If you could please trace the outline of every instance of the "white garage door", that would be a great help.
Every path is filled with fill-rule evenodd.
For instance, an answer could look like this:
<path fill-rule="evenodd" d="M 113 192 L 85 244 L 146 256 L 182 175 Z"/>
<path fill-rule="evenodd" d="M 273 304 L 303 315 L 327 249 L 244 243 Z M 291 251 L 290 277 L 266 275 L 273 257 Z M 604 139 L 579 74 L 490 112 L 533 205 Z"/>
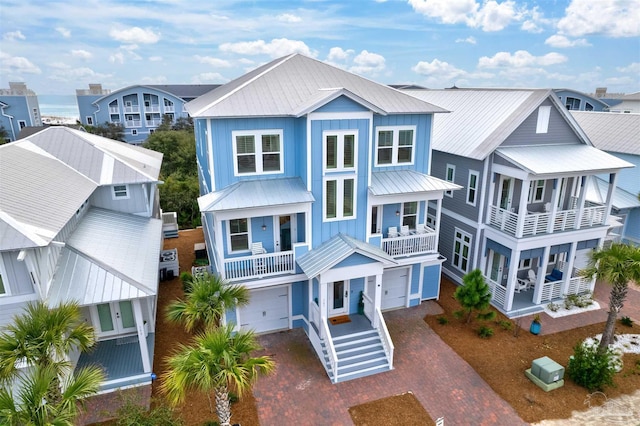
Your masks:
<path fill-rule="evenodd" d="M 258 333 L 262 333 L 275 330 L 286 329 L 289 327 L 289 316 L 288 287 L 283 286 L 273 288 L 253 290 L 251 292 L 249 305 L 239 309 L 240 321 L 242 327 L 252 329 Z"/>
<path fill-rule="evenodd" d="M 406 306 L 407 289 L 409 270 L 408 268 L 401 268 L 399 269 L 385 270 L 382 279 L 382 292 L 381 309 L 383 310 L 397 308 Z"/>

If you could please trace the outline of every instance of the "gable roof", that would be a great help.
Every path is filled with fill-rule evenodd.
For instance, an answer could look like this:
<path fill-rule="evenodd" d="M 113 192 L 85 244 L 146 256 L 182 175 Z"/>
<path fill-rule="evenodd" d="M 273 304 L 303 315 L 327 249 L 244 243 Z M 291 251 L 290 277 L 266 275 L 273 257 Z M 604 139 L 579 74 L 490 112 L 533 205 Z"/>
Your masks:
<path fill-rule="evenodd" d="M 354 253 L 358 253 L 375 260 L 387 264 L 396 264 L 397 262 L 383 250 L 371 244 L 356 239 L 341 233 L 338 234 L 326 241 L 316 248 L 304 254 L 297 259 L 297 263 L 306 275 L 311 279 L 328 270 Z"/>
<path fill-rule="evenodd" d="M 425 101 L 434 103 L 450 110 L 450 114 L 440 114 L 434 117 L 432 149 L 479 160 L 484 159 L 503 143 L 505 139 L 523 123 L 546 99 L 550 99 L 579 136 L 588 144 L 588 139 L 574 122 L 572 118 L 560 104 L 556 95 L 549 89 L 447 89 L 443 90 L 411 90 L 405 92 Z"/>
<path fill-rule="evenodd" d="M 65 127 L 52 126 L 28 138 L 0 146 L 0 230 L 2 234 L 0 241 L 0 251 L 42 246 L 49 244 L 98 186 L 120 183 L 156 182 L 163 154 Z"/>
<path fill-rule="evenodd" d="M 375 106 L 380 114 L 418 114 L 446 112 L 443 108 L 416 99 L 397 90 L 300 54 L 291 54 L 266 64 L 186 104 L 185 108 L 192 117 L 291 116 L 298 117 L 323 104 L 323 99 L 327 102 L 331 100 L 336 91 L 347 90 L 354 100 L 359 98 L 368 105 Z"/>
<path fill-rule="evenodd" d="M 602 150 L 636 155 L 640 155 L 640 114 L 623 113 L 571 111 L 572 115 L 581 127 L 589 137 L 594 146 Z"/>

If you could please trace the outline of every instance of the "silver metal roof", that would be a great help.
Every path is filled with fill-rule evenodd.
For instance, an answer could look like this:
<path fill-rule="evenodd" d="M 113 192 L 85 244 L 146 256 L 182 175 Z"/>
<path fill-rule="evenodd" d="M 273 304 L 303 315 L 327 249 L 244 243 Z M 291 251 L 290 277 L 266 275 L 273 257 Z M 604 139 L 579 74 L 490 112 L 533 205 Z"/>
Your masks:
<path fill-rule="evenodd" d="M 425 113 L 447 112 L 442 108 L 416 99 L 388 86 L 377 83 L 362 77 L 297 53 L 274 60 L 186 104 L 185 107 L 192 117 L 289 116 L 300 116 L 322 105 L 322 100 L 328 101 L 332 99 L 332 91 L 343 90 L 362 100 L 364 105 L 382 114 Z"/>
<path fill-rule="evenodd" d="M 449 89 L 445 90 L 407 90 L 403 92 L 422 100 L 438 105 L 451 111 L 451 113 L 435 115 L 432 133 L 432 149 L 466 157 L 482 160 L 490 154 L 544 101 L 551 96 L 557 99 L 551 90 L 545 89 Z"/>
<path fill-rule="evenodd" d="M 617 152 L 636 155 L 640 155 L 640 114 L 599 112 L 570 111 L 572 115 L 588 136 L 594 146 L 605 151 Z"/>
<path fill-rule="evenodd" d="M 240 181 L 221 190 L 204 195 L 198 198 L 199 207 L 201 212 L 210 212 L 263 207 L 303 203 L 309 203 L 315 201 L 313 196 L 307 189 L 299 177 L 283 178 Z"/>
<path fill-rule="evenodd" d="M 637 194 L 633 194 L 617 186 L 613 196 L 612 203 L 613 207 L 620 210 L 625 209 L 640 208 L 640 200 L 638 200 Z M 591 180 L 587 188 L 586 197 L 587 200 L 602 204 L 606 203 L 606 198 L 608 190 L 608 182 L 598 177 Z"/>
<path fill-rule="evenodd" d="M 354 253 L 358 253 L 385 264 L 396 264 L 397 262 L 383 250 L 371 244 L 356 239 L 344 234 L 339 233 L 313 250 L 304 254 L 297 259 L 297 263 L 303 271 L 309 278 L 313 278 L 330 269 L 337 264 Z"/>
<path fill-rule="evenodd" d="M 580 144 L 565 144 L 563 145 L 547 145 L 506 147 L 498 148 L 495 153 L 526 171 L 536 176 L 586 172 L 593 173 L 607 172 L 624 168 L 633 167 L 633 164 L 591 146 Z"/>
<path fill-rule="evenodd" d="M 372 195 L 378 196 L 425 192 L 457 190 L 462 188 L 461 186 L 432 176 L 427 175 L 411 170 L 395 170 L 393 171 L 373 172 L 372 175 L 370 191 Z"/>
<path fill-rule="evenodd" d="M 162 240 L 162 220 L 144 217 L 95 208 L 91 208 L 66 243 L 57 266 L 47 300 L 51 307 L 65 300 L 78 300 L 81 305 L 85 305 L 150 296 L 157 294 L 159 262 Z"/>

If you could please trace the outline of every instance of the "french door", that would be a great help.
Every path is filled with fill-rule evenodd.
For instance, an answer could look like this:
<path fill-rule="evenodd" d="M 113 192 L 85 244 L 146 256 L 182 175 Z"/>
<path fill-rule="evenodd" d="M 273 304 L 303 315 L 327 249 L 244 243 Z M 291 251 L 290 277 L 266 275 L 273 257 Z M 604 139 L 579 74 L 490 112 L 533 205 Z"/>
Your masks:
<path fill-rule="evenodd" d="M 101 304 L 95 306 L 95 313 L 97 318 L 96 332 L 101 336 L 119 335 L 134 332 L 136 331 L 136 325 L 131 301 L 123 301 Z"/>

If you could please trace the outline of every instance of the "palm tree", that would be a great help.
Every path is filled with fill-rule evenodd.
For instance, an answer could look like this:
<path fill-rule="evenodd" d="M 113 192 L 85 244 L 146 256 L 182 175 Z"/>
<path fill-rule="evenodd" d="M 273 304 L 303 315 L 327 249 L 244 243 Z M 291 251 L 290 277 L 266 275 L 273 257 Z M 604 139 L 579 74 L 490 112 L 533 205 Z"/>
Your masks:
<path fill-rule="evenodd" d="M 183 402 L 187 391 L 196 390 L 206 393 L 212 413 L 211 393 L 215 398 L 216 410 L 221 426 L 229 426 L 231 415 L 229 396 L 229 386 L 233 387 L 240 396 L 253 385 L 260 374 L 268 374 L 274 370 L 275 364 L 269 356 L 251 357 L 251 352 L 261 349 L 252 330 L 234 332 L 232 323 L 216 328 L 209 328 L 203 333 L 196 335 L 193 345 L 180 345 L 176 353 L 166 360 L 168 367 L 167 372 L 162 376 L 161 391 L 167 395 L 169 401 L 175 405 Z"/>
<path fill-rule="evenodd" d="M 169 304 L 166 311 L 167 320 L 174 322 L 182 322 L 188 332 L 212 328 L 218 326 L 223 315 L 227 310 L 248 304 L 249 300 L 249 293 L 245 286 L 237 285 L 231 285 L 218 275 L 205 274 L 193 278 L 191 285 L 191 292 L 187 293 L 184 300 L 178 300 Z"/>
<path fill-rule="evenodd" d="M 599 346 L 599 351 L 604 352 L 613 341 L 617 315 L 622 308 L 627 295 L 629 281 L 640 282 L 640 248 L 626 244 L 614 243 L 609 248 L 597 250 L 591 253 L 588 267 L 583 271 L 582 275 L 589 278 L 595 277 L 599 280 L 603 280 L 612 285 L 609 300 L 609 310 L 606 325 Z"/>
<path fill-rule="evenodd" d="M 15 398 L 9 386 L 0 389 L 0 423 L 9 426 L 27 425 L 42 426 L 56 425 L 73 426 L 83 399 L 96 393 L 99 389 L 100 384 L 104 379 L 104 375 L 101 369 L 97 367 L 87 367 L 79 370 L 73 375 L 67 376 L 62 384 L 63 390 L 58 401 L 48 401 L 51 383 L 57 381 L 58 371 L 54 365 L 44 366 L 37 365 L 20 376 L 18 393 Z"/>

